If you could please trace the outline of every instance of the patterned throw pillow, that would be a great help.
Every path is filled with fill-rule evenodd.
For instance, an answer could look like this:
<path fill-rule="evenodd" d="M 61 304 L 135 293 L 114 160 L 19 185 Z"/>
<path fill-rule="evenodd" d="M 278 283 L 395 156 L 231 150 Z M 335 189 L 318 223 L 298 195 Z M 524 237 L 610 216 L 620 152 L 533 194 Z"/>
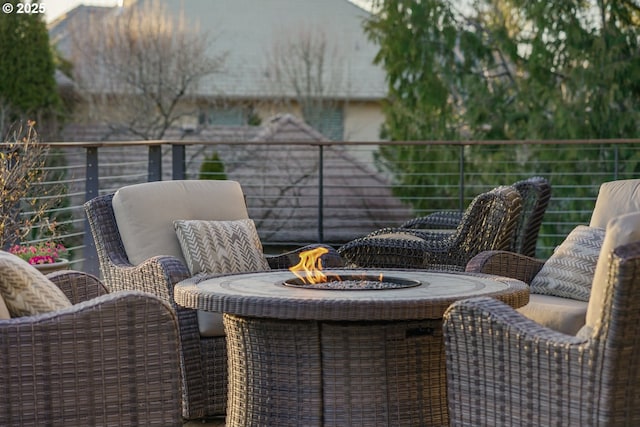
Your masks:
<path fill-rule="evenodd" d="M 60 289 L 44 275 L 25 261 L 14 255 L 4 251 L 0 251 L 0 293 L 12 317 L 26 316 L 44 313 L 69 307 L 73 305 Z"/>
<path fill-rule="evenodd" d="M 230 221 L 178 220 L 173 222 L 188 267 L 192 275 L 203 273 L 215 274 L 220 273 L 236 273 L 269 270 L 269 265 L 263 253 L 263 248 L 253 221 L 249 219 Z"/>
<path fill-rule="evenodd" d="M 532 281 L 530 288 L 532 293 L 550 295 L 585 301 L 589 301 L 594 274 L 605 234 L 605 229 L 579 225 L 567 237 L 561 245 L 557 247 L 552 256 L 547 260 L 542 268 Z"/>

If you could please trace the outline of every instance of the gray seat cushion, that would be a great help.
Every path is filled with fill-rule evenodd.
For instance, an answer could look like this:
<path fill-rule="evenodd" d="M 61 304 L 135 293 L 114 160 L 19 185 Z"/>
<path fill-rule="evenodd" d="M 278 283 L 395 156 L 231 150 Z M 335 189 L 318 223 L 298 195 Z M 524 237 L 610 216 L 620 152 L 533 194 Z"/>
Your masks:
<path fill-rule="evenodd" d="M 186 263 L 174 226 L 174 220 L 227 220 L 249 219 L 243 193 L 239 183 L 232 181 L 210 180 L 186 180 L 184 181 L 163 181 L 139 184 L 123 187 L 115 193 L 112 204 L 115 217 L 127 256 L 132 264 L 137 265 L 154 256 L 161 255 L 170 255 L 176 257 Z"/>
<path fill-rule="evenodd" d="M 591 295 L 587 312 L 585 329 L 582 330 L 580 335 L 586 337 L 590 335 L 593 330 L 599 327 L 603 316 L 602 312 L 608 287 L 609 287 L 612 254 L 615 248 L 619 246 L 635 242 L 640 241 L 640 212 L 635 212 L 615 217 L 608 222 L 604 241 L 595 271 Z"/>
<path fill-rule="evenodd" d="M 520 313 L 542 325 L 563 333 L 574 335 L 584 326 L 589 302 L 549 295 L 530 294 L 530 300 L 528 304 L 518 309 Z"/>
<path fill-rule="evenodd" d="M 613 218 L 627 213 L 640 212 L 640 179 L 631 179 L 627 180 L 620 180 L 603 183 L 600 188 L 590 223 L 590 227 L 606 228 L 609 221 Z"/>

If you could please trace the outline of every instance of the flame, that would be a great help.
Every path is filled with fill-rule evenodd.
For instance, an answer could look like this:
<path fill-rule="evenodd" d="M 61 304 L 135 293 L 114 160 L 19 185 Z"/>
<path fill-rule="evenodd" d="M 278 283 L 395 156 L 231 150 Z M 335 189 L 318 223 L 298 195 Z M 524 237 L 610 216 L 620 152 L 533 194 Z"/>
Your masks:
<path fill-rule="evenodd" d="M 309 250 L 299 253 L 300 262 L 294 266 L 290 267 L 289 270 L 306 284 L 314 284 L 326 282 L 327 276 L 322 271 L 322 263 L 321 256 L 328 253 L 328 249 L 321 247 Z M 302 272 L 306 273 L 303 276 Z"/>

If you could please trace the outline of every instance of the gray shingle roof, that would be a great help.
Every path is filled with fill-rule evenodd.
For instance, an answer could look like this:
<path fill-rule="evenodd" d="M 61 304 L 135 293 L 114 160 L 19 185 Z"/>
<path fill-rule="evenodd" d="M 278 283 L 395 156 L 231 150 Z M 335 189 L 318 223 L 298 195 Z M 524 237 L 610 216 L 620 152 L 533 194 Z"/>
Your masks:
<path fill-rule="evenodd" d="M 208 50 L 212 56 L 228 53 L 224 68 L 221 73 L 210 77 L 200 83 L 199 94 L 206 96 L 224 96 L 232 98 L 268 98 L 282 95 L 281 90 L 274 87 L 273 80 L 269 78 L 268 58 L 275 44 L 286 38 L 296 39 L 303 32 L 321 32 L 326 35 L 329 47 L 337 47 L 337 55 L 328 55 L 328 69 L 336 70 L 343 82 L 333 97 L 345 99 L 382 99 L 386 92 L 385 77 L 382 69 L 372 63 L 378 48 L 368 40 L 362 29 L 362 22 L 370 13 L 345 0 L 161 0 L 174 16 L 178 16 L 183 7 L 185 17 L 192 27 L 208 33 L 215 39 Z M 60 43 L 60 49 L 64 52 L 64 31 L 70 20 L 81 19 L 88 13 L 104 13 L 104 8 L 89 8 L 82 6 L 88 9 L 68 13 L 66 17 L 53 23 L 50 30 L 54 42 Z M 111 13 L 116 12 L 116 8 L 112 8 Z"/>

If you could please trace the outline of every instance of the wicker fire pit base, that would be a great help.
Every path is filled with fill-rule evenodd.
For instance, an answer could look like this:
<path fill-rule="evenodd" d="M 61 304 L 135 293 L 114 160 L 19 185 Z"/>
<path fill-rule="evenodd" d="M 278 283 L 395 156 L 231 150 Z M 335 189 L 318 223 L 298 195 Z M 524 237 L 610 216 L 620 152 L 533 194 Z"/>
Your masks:
<path fill-rule="evenodd" d="M 227 410 L 227 426 L 414 426 L 447 426 L 445 364 L 440 320 L 384 322 L 327 322 L 278 320 L 247 318 L 225 314 L 224 318 L 231 369 L 229 373 L 229 402 L 233 403 Z"/>

